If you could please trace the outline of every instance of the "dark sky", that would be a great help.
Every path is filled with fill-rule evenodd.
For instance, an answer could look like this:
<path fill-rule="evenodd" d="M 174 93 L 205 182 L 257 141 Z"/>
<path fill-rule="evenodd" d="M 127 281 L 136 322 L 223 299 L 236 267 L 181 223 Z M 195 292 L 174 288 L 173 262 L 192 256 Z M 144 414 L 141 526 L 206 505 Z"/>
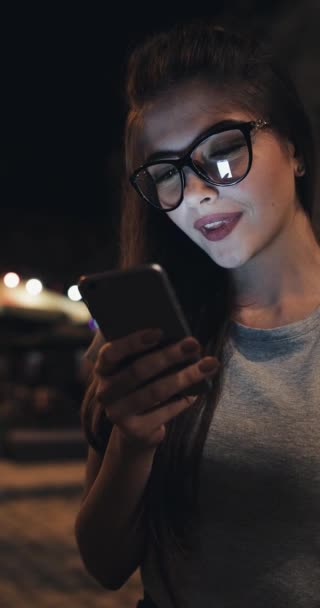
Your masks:
<path fill-rule="evenodd" d="M 112 243 L 113 225 L 117 215 L 117 191 L 112 166 L 119 151 L 124 115 L 122 92 L 123 71 L 128 50 L 147 33 L 175 22 L 184 5 L 176 6 L 175 11 L 163 5 L 163 14 L 159 16 L 159 6 L 134 4 L 128 14 L 121 5 L 122 19 L 114 17 L 114 4 L 105 4 L 104 11 L 86 6 L 80 10 L 78 3 L 65 3 L 58 9 L 53 5 L 31 8 L 28 2 L 23 9 L 13 9 L 12 14 L 2 14 L 3 65 L 1 75 L 2 99 L 6 108 L 1 113 L 0 170 L 1 217 L 0 274 L 11 268 L 25 274 L 41 273 L 44 281 L 52 285 L 67 282 L 83 272 L 99 270 L 113 265 L 114 247 Z M 266 28 L 295 4 L 286 2 L 230 1 L 226 5 L 234 18 L 241 20 L 252 19 Z M 212 2 L 210 14 L 220 16 L 226 9 L 220 2 Z"/>
<path fill-rule="evenodd" d="M 64 3 L 67 8 L 60 11 L 46 6 L 35 12 L 11 15 L 6 36 L 4 71 L 2 78 L 6 110 L 0 160 L 4 206 L 25 209 L 72 210 L 79 209 L 81 203 L 97 210 L 105 204 L 106 171 L 121 137 L 123 118 L 122 80 L 126 56 L 130 47 L 147 33 L 177 21 L 180 8 L 164 10 L 161 19 L 150 10 L 144 10 L 141 4 L 125 18 L 111 16 L 107 10 L 101 13 L 86 9 L 71 9 L 73 3 Z M 272 2 L 228 1 L 228 7 L 241 17 L 254 12 L 257 20 L 272 13 Z M 223 14 L 222 2 L 212 2 L 211 14 Z"/>

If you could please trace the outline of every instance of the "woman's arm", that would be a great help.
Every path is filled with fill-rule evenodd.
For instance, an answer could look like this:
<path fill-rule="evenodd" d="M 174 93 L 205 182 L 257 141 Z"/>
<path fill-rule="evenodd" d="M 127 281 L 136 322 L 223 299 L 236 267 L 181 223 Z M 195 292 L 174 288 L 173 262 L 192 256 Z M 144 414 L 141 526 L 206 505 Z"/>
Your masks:
<path fill-rule="evenodd" d="M 75 532 L 81 556 L 88 571 L 104 586 L 112 590 L 120 588 L 141 562 L 146 540 L 146 515 L 144 507 L 144 494 L 151 472 L 154 457 L 157 447 L 164 439 L 168 422 L 193 404 L 196 398 L 182 394 L 191 386 L 198 384 L 207 375 L 216 373 L 217 361 L 211 357 L 211 369 L 207 367 L 209 356 L 190 364 L 191 352 L 199 352 L 200 346 L 194 338 L 189 337 L 185 340 L 145 353 L 146 347 L 159 342 L 159 332 L 144 332 L 140 331 L 102 346 L 100 350 L 94 372 L 95 377 L 87 398 L 94 399 L 101 405 L 113 426 L 104 456 L 100 458 L 90 449 L 88 461 L 86 490 L 76 521 Z M 172 366 L 183 362 L 187 365 L 172 374 Z M 125 362 L 129 355 L 138 355 L 137 359 L 129 364 Z M 169 374 L 162 375 L 167 369 Z"/>
<path fill-rule="evenodd" d="M 113 427 L 105 454 L 101 457 L 90 446 L 88 457 L 84 497 L 76 521 L 75 528 L 76 538 L 81 556 L 89 573 L 105 587 L 111 590 L 119 589 L 140 564 L 145 543 L 145 535 L 143 495 L 151 470 L 156 447 L 137 448 L 125 441 L 117 427 Z"/>

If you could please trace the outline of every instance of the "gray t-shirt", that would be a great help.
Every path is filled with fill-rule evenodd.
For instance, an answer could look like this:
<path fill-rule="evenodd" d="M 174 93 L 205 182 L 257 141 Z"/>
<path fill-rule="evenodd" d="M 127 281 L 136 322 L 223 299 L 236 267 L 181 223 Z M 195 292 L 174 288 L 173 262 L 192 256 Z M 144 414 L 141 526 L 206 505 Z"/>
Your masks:
<path fill-rule="evenodd" d="M 232 355 L 226 364 L 222 393 L 206 440 L 201 475 L 201 520 L 193 539 L 194 551 L 188 560 L 182 558 L 175 564 L 170 565 L 171 575 L 181 599 L 181 608 L 320 608 L 320 331 L 320 307 L 304 319 L 286 326 L 270 329 L 253 329 L 234 323 L 231 337 L 226 349 Z M 154 561 L 151 545 L 141 569 L 143 584 L 159 608 L 173 608 Z"/>

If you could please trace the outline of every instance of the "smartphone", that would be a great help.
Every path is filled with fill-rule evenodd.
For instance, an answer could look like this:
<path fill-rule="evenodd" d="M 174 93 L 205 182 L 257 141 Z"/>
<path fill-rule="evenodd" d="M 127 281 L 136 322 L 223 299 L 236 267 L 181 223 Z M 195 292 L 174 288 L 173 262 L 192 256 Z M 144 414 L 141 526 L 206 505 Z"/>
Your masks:
<path fill-rule="evenodd" d="M 95 274 L 81 276 L 78 283 L 78 287 L 83 300 L 106 341 L 112 341 L 137 331 L 149 328 L 161 328 L 164 334 L 163 339 L 155 346 L 145 352 L 150 352 L 180 340 L 192 334 L 178 298 L 165 270 L 160 264 L 146 264 L 123 270 L 112 270 Z M 206 378 L 199 383 L 183 391 L 184 394 L 195 395 L 205 392 L 211 385 L 211 380 Z M 188 363 L 184 361 L 160 374 L 157 378 L 185 367 Z M 200 359 L 201 355 L 193 355 L 189 358 L 191 363 Z M 127 358 L 126 364 L 135 359 L 137 355 Z"/>

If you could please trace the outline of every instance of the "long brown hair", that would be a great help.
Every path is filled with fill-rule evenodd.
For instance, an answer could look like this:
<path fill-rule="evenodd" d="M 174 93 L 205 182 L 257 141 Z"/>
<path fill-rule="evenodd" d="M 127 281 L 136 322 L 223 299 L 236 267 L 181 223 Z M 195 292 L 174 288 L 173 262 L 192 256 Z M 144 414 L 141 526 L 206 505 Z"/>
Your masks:
<path fill-rule="evenodd" d="M 196 520 L 199 474 L 202 452 L 214 411 L 219 399 L 224 366 L 224 348 L 229 334 L 235 299 L 228 271 L 218 266 L 164 214 L 143 202 L 128 183 L 128 176 L 137 165 L 137 160 L 141 152 L 138 147 L 139 118 L 146 103 L 172 86 L 196 76 L 202 78 L 227 93 L 231 102 L 256 112 L 271 123 L 281 136 L 291 141 L 304 160 L 306 174 L 297 181 L 297 193 L 307 215 L 312 218 L 313 190 L 313 142 L 309 122 L 292 82 L 273 60 L 269 51 L 246 33 L 242 35 L 217 27 L 206 19 L 176 26 L 171 30 L 154 35 L 132 53 L 128 64 L 127 83 L 128 112 L 125 134 L 125 164 L 126 179 L 123 191 L 119 237 L 119 252 L 118 267 L 123 269 L 144 263 L 157 262 L 165 268 L 174 286 L 194 335 L 200 341 L 204 354 L 213 354 L 223 363 L 207 395 L 199 396 L 196 403 L 168 424 L 165 439 L 158 448 L 146 495 L 146 510 L 151 534 L 158 549 L 159 562 L 174 604 L 178 602 L 170 581 L 168 562 L 174 548 L 179 551 L 188 551 L 186 532 Z M 97 425 L 97 405 L 92 398 L 94 391 L 92 385 L 88 390 L 82 409 L 82 417 L 89 439 L 95 447 L 105 448 L 107 429 Z M 92 426 L 95 413 L 95 432 Z"/>

